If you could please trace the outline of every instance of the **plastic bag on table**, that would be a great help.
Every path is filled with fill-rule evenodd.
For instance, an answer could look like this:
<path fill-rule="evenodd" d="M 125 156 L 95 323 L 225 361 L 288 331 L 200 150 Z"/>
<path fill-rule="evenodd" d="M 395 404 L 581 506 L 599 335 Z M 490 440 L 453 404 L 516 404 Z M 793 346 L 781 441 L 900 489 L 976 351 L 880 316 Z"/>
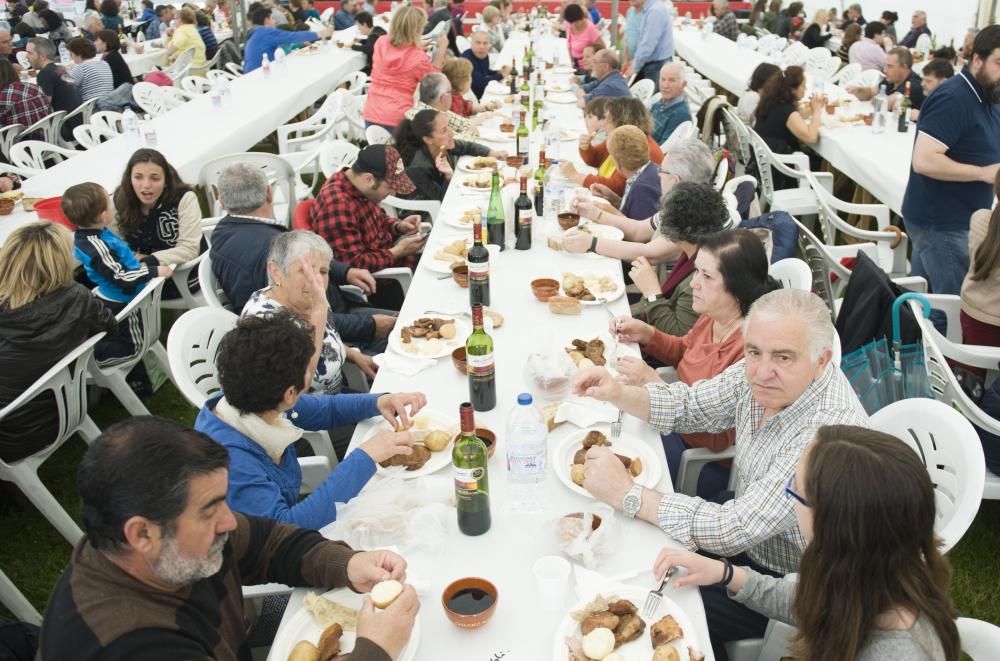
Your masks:
<path fill-rule="evenodd" d="M 568 392 L 577 368 L 565 349 L 565 344 L 553 341 L 545 342 L 547 349 L 542 352 L 530 354 L 526 363 L 525 372 L 526 381 L 530 384 L 532 391 L 539 399 L 550 400 L 562 399 Z"/>
<path fill-rule="evenodd" d="M 404 555 L 419 550 L 434 551 L 444 548 L 448 532 L 448 522 L 454 515 L 449 500 L 452 494 L 453 485 L 447 478 L 431 477 L 419 480 L 410 480 L 389 478 L 372 481 L 361 493 L 346 504 L 339 504 L 336 526 L 337 536 L 354 548 L 367 548 L 397 546 Z"/>
<path fill-rule="evenodd" d="M 603 504 L 595 504 L 587 511 L 568 514 L 558 519 L 554 523 L 558 543 L 561 551 L 570 558 L 581 563 L 586 567 L 591 569 L 595 568 L 602 558 L 607 557 L 617 546 L 616 525 L 613 508 Z"/>

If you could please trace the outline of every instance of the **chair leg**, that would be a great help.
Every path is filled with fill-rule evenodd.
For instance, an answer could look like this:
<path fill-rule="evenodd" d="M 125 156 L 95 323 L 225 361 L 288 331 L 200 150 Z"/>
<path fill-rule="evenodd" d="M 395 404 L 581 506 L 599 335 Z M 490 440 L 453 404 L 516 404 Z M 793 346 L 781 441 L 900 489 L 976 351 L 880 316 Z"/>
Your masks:
<path fill-rule="evenodd" d="M 102 385 L 108 387 L 125 408 L 134 416 L 147 415 L 151 414 L 141 400 L 129 386 L 125 378 L 124 374 L 118 373 L 103 380 Z"/>
<path fill-rule="evenodd" d="M 94 421 L 87 414 L 81 421 L 80 425 L 77 429 L 77 433 L 83 438 L 88 445 L 92 443 L 101 433 L 101 431 Z"/>
<path fill-rule="evenodd" d="M 41 625 L 41 617 L 38 611 L 34 607 L 9 579 L 3 572 L 0 572 L 0 601 L 19 619 L 37 625 Z"/>
<path fill-rule="evenodd" d="M 151 351 L 171 382 L 176 383 L 172 374 L 169 363 L 169 359 L 166 351 L 161 342 L 159 340 L 151 346 Z"/>
<path fill-rule="evenodd" d="M 23 465 L 10 466 L 3 478 L 15 483 L 50 523 L 74 546 L 83 536 L 83 532 L 62 506 L 40 480 L 35 470 Z"/>

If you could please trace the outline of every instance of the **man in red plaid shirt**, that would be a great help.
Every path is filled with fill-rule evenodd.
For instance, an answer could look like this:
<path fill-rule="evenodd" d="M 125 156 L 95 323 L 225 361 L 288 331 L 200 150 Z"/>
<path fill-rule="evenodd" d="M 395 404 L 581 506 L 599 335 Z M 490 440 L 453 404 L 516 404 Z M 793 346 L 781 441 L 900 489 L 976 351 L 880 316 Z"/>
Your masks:
<path fill-rule="evenodd" d="M 6 126 L 17 123 L 25 126 L 29 126 L 46 117 L 51 111 L 49 102 L 39 87 L 33 84 L 21 82 L 12 65 L 6 61 L 1 61 L 0 66 L 0 126 Z M 35 135 L 23 136 L 27 138 L 37 139 L 41 138 L 40 132 L 35 131 Z"/>
<path fill-rule="evenodd" d="M 414 267 L 426 239 L 419 234 L 420 215 L 411 215 L 401 220 L 389 217 L 379 204 L 390 194 L 407 195 L 416 189 L 406 174 L 398 151 L 393 147 L 385 145 L 371 145 L 361 150 L 353 166 L 330 177 L 323 186 L 312 208 L 310 220 L 313 230 L 329 243 L 336 259 L 354 267 L 374 272 L 392 266 Z"/>

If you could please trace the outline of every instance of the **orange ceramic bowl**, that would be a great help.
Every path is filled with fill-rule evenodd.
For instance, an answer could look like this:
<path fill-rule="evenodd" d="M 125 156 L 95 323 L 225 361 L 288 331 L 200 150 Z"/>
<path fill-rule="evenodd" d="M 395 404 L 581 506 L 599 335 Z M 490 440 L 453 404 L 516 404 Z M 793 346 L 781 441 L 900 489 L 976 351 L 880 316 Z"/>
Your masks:
<path fill-rule="evenodd" d="M 498 601 L 498 593 L 496 588 L 490 581 L 475 577 L 466 577 L 454 581 L 445 588 L 442 594 L 442 606 L 449 619 L 456 625 L 462 628 L 471 629 L 477 628 L 489 621 L 496 609 Z M 492 604 L 481 612 L 469 615 L 460 614 L 449 609 L 448 602 L 457 592 L 471 588 L 482 590 L 492 596 Z"/>
<path fill-rule="evenodd" d="M 549 298 L 553 297 L 559 292 L 560 285 L 557 280 L 549 278 L 542 278 L 531 281 L 531 290 L 536 299 L 541 302 L 547 302 Z"/>
<path fill-rule="evenodd" d="M 452 353 L 452 362 L 457 371 L 459 371 L 463 376 L 467 376 L 467 359 L 465 347 L 457 347 Z"/>
<path fill-rule="evenodd" d="M 564 230 L 570 229 L 579 225 L 580 218 L 579 214 L 571 212 L 565 212 L 558 214 L 558 222 L 560 227 Z"/>
<path fill-rule="evenodd" d="M 451 267 L 451 271 L 453 279 L 461 288 L 469 288 L 469 273 L 467 264 L 457 264 Z"/>
<path fill-rule="evenodd" d="M 495 452 L 496 446 L 496 434 L 489 429 L 477 427 L 475 431 L 476 436 L 482 440 L 486 446 L 488 459 L 492 458 Z M 454 442 L 458 440 L 461 435 L 461 433 L 454 435 L 452 441 Z"/>

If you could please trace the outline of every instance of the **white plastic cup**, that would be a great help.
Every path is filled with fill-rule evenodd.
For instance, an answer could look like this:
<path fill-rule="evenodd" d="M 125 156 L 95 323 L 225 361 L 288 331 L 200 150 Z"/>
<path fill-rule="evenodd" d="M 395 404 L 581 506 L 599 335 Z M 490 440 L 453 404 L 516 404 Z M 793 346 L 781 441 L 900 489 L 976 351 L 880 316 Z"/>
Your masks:
<path fill-rule="evenodd" d="M 568 593 L 569 579 L 571 571 L 571 564 L 564 557 L 553 555 L 547 555 L 536 560 L 533 566 L 533 572 L 536 580 L 539 602 L 542 609 L 550 612 L 562 609 L 565 605 L 566 597 Z"/>
<path fill-rule="evenodd" d="M 487 249 L 489 253 L 489 257 L 492 271 L 495 267 L 496 263 L 501 251 L 501 246 L 494 244 L 487 244 Z"/>

